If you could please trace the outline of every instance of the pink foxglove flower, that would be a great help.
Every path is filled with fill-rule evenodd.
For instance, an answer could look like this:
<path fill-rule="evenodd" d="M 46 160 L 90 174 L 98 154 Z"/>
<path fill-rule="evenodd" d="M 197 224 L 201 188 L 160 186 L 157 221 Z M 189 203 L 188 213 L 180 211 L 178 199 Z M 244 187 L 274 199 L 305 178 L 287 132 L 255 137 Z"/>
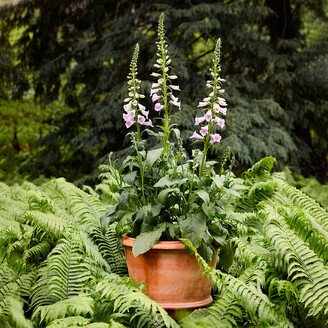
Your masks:
<path fill-rule="evenodd" d="M 219 105 L 223 106 L 227 106 L 227 104 L 224 98 L 220 97 L 218 97 L 218 101 Z"/>
<path fill-rule="evenodd" d="M 213 106 L 213 107 L 217 114 L 218 113 L 223 113 L 221 114 L 226 115 L 227 108 L 222 107 L 218 104 L 216 102 Z"/>
<path fill-rule="evenodd" d="M 159 90 L 158 88 L 154 89 L 151 89 L 150 92 L 150 96 L 152 96 L 152 95 L 157 93 Z"/>
<path fill-rule="evenodd" d="M 215 122 L 219 127 L 224 128 L 225 126 L 225 120 L 218 117 L 216 117 L 214 121 L 215 121 Z"/>
<path fill-rule="evenodd" d="M 154 107 L 155 111 L 157 111 L 157 112 L 161 111 L 161 110 L 163 107 L 164 106 L 159 103 L 156 103 Z"/>
<path fill-rule="evenodd" d="M 126 120 L 133 120 L 135 116 L 135 110 L 133 110 L 129 111 L 127 114 L 123 114 L 123 119 Z"/>
<path fill-rule="evenodd" d="M 148 120 L 149 111 L 145 110 L 141 110 L 142 115 L 144 115 Z"/>
<path fill-rule="evenodd" d="M 195 125 L 199 125 L 201 123 L 205 121 L 205 117 L 204 116 L 202 117 L 196 117 L 195 120 Z"/>
<path fill-rule="evenodd" d="M 172 103 L 173 105 L 179 107 L 177 108 L 181 109 L 181 102 L 178 101 L 180 100 L 176 97 L 172 95 Z"/>
<path fill-rule="evenodd" d="M 208 102 L 199 102 L 198 107 L 206 107 L 208 104 Z"/>
<path fill-rule="evenodd" d="M 125 126 L 128 128 L 132 126 L 135 122 L 134 123 L 135 114 L 135 110 L 133 110 L 127 113 L 128 114 L 123 114 L 123 118 L 125 123 Z"/>
<path fill-rule="evenodd" d="M 125 124 L 126 128 L 129 128 L 135 123 L 134 120 L 125 120 Z"/>
<path fill-rule="evenodd" d="M 141 125 L 147 126 L 151 126 L 152 128 L 153 124 L 152 126 L 152 121 L 149 119 L 147 122 L 144 116 L 140 115 L 138 115 L 138 123 Z"/>
<path fill-rule="evenodd" d="M 202 136 L 196 132 L 194 132 L 192 136 L 189 138 L 197 139 L 195 140 L 199 140 L 203 139 L 203 136 Z"/>
<path fill-rule="evenodd" d="M 175 85 L 171 85 L 171 87 L 172 89 L 177 91 L 181 91 L 179 87 L 180 86 Z"/>
<path fill-rule="evenodd" d="M 131 110 L 131 102 L 129 102 L 123 106 L 124 110 L 127 112 Z"/>
<path fill-rule="evenodd" d="M 221 138 L 221 135 L 219 134 L 212 134 L 210 137 L 210 143 L 212 144 L 220 142 Z"/>
<path fill-rule="evenodd" d="M 142 125 L 145 123 L 146 119 L 144 116 L 140 115 L 138 115 L 138 123 Z"/>
<path fill-rule="evenodd" d="M 153 127 L 153 125 L 151 119 L 149 119 L 149 120 L 144 122 L 142 125 L 147 126 Z"/>
<path fill-rule="evenodd" d="M 153 93 L 151 100 L 152 98 L 152 102 L 155 102 L 161 98 L 155 93 L 154 95 Z"/>
<path fill-rule="evenodd" d="M 209 111 L 207 111 L 205 115 L 204 116 L 204 117 L 207 122 L 211 121 L 212 117 L 212 113 L 209 109 Z"/>
<path fill-rule="evenodd" d="M 203 137 L 208 134 L 208 126 L 205 126 L 200 129 L 200 133 Z"/>

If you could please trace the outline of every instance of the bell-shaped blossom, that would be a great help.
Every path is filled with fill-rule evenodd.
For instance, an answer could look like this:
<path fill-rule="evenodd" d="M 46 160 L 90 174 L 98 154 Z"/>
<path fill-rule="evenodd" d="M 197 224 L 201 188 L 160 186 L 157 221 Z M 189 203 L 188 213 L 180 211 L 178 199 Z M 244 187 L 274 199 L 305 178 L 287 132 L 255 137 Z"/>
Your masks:
<path fill-rule="evenodd" d="M 204 116 L 202 117 L 196 117 L 195 120 L 195 125 L 199 125 L 201 123 L 205 121 L 205 117 Z"/>
<path fill-rule="evenodd" d="M 171 87 L 172 89 L 177 91 L 181 91 L 179 87 L 180 86 L 175 85 L 171 85 Z"/>
<path fill-rule="evenodd" d="M 157 91 L 158 93 L 160 89 L 158 88 L 153 88 L 155 89 L 150 89 L 150 96 L 151 96 L 157 93 Z"/>
<path fill-rule="evenodd" d="M 125 120 L 124 119 L 126 128 L 130 128 L 133 124 L 134 126 L 134 122 L 135 123 L 133 119 L 131 120 Z"/>
<path fill-rule="evenodd" d="M 144 115 L 148 120 L 149 111 L 145 110 L 141 110 L 142 115 Z"/>
<path fill-rule="evenodd" d="M 199 102 L 198 107 L 205 107 L 209 104 L 206 100 L 205 102 Z"/>
<path fill-rule="evenodd" d="M 204 116 L 204 117 L 207 122 L 211 121 L 212 117 L 212 113 L 210 109 L 209 111 L 206 112 Z"/>
<path fill-rule="evenodd" d="M 214 120 L 217 125 L 221 128 L 224 128 L 225 126 L 225 120 L 218 117 L 217 116 Z"/>
<path fill-rule="evenodd" d="M 210 144 L 212 144 L 220 142 L 222 137 L 220 136 L 222 135 L 215 133 L 217 134 L 212 134 L 210 137 Z"/>
<path fill-rule="evenodd" d="M 138 115 L 138 123 L 141 125 L 147 126 L 151 126 L 152 128 L 153 124 L 152 126 L 152 121 L 150 120 L 147 121 L 145 117 L 141 115 Z"/>
<path fill-rule="evenodd" d="M 195 140 L 199 140 L 203 139 L 203 136 L 202 136 L 196 132 L 194 132 L 192 136 L 189 138 L 197 139 Z"/>
<path fill-rule="evenodd" d="M 226 115 L 227 108 L 223 107 L 222 108 L 219 104 L 215 103 L 213 106 L 214 109 L 216 113 L 219 113 L 217 114 L 222 113 L 224 115 Z"/>
<path fill-rule="evenodd" d="M 135 110 L 132 110 L 126 114 L 123 114 L 123 118 L 125 123 L 125 126 L 128 128 L 132 126 L 135 122 L 134 120 L 135 116 Z"/>
<path fill-rule="evenodd" d="M 126 103 L 128 104 L 123 105 L 124 110 L 127 112 L 131 110 L 131 102 Z"/>
<path fill-rule="evenodd" d="M 227 106 L 226 100 L 223 98 L 222 97 L 218 97 L 218 102 L 220 106 Z"/>
<path fill-rule="evenodd" d="M 209 130 L 207 125 L 205 126 L 204 126 L 200 129 L 200 133 L 203 137 L 208 134 L 208 130 Z"/>
<path fill-rule="evenodd" d="M 157 93 L 155 93 L 153 94 L 151 100 L 152 98 L 152 102 L 155 102 L 160 99 L 160 96 L 157 95 Z"/>
<path fill-rule="evenodd" d="M 173 95 L 171 95 L 172 103 L 172 104 L 180 109 L 181 109 L 181 101 L 179 101 L 179 99 Z"/>
<path fill-rule="evenodd" d="M 153 127 L 153 125 L 151 119 L 149 119 L 149 120 L 144 122 L 142 125 L 147 126 Z"/>
<path fill-rule="evenodd" d="M 162 110 L 163 106 L 162 104 L 158 103 L 156 103 L 154 107 L 154 110 L 158 112 Z"/>

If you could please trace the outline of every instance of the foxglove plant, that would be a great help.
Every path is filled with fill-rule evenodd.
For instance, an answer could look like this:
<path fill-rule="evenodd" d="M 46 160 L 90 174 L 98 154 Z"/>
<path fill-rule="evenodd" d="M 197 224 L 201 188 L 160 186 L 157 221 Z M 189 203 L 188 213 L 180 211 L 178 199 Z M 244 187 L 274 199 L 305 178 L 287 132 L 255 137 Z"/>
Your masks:
<path fill-rule="evenodd" d="M 116 179 L 116 188 L 119 192 L 118 202 L 110 207 L 102 220 L 105 226 L 118 221 L 116 228 L 119 234 L 128 233 L 136 239 L 133 245 L 133 252 L 135 256 L 146 252 L 160 240 L 174 240 L 185 238 L 191 241 L 206 260 L 211 259 L 216 246 L 224 243 L 226 239 L 232 236 L 235 224 L 226 213 L 231 211 L 241 185 L 231 172 L 231 167 L 225 171 L 221 168 L 227 161 L 228 153 L 224 154 L 221 165 L 215 161 L 207 161 L 207 153 L 211 145 L 221 141 L 220 131 L 226 126 L 222 115 L 226 115 L 227 105 L 222 95 L 225 91 L 220 87 L 223 80 L 220 76 L 220 53 L 221 43 L 220 38 L 216 45 L 210 72 L 211 80 L 206 82 L 210 91 L 209 95 L 198 104 L 204 111 L 203 116 L 195 118 L 195 125 L 197 129 L 192 136 L 196 141 L 202 141 L 203 150 L 196 149 L 189 160 L 178 131 L 171 119 L 172 111 L 181 109 L 181 102 L 176 95 L 180 88 L 175 82 L 178 78 L 172 71 L 170 58 L 164 30 L 164 14 L 160 15 L 159 21 L 155 69 L 151 76 L 157 80 L 151 85 L 150 95 L 152 104 L 150 112 L 141 103 L 145 96 L 140 93 L 140 81 L 137 77 L 137 61 L 140 48 L 137 44 L 132 58 L 128 80 L 129 97 L 124 100 L 123 117 L 126 127 L 135 131 L 130 134 L 135 155 L 127 157 L 120 169 L 111 169 L 112 181 Z M 151 149 L 144 138 L 145 133 L 157 139 L 159 143 Z M 155 116 L 154 125 L 149 116 Z M 221 170 L 217 173 L 219 166 Z"/>

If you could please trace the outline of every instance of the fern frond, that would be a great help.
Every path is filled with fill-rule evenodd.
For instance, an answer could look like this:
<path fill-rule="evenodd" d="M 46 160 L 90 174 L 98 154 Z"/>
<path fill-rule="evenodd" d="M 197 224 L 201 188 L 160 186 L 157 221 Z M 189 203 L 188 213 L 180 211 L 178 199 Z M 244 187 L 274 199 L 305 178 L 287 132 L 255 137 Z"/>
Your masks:
<path fill-rule="evenodd" d="M 106 234 L 103 234 L 100 229 L 94 230 L 91 235 L 99 250 L 105 260 L 106 260 L 110 267 L 112 272 L 121 275 L 127 274 L 126 262 L 125 261 L 124 250 L 121 243 L 116 234 L 114 225 L 112 225 L 107 228 Z"/>
<path fill-rule="evenodd" d="M 85 248 L 85 252 L 88 259 L 86 257 L 85 261 L 89 263 L 91 268 L 97 267 L 102 268 L 109 272 L 113 271 L 112 270 L 111 266 L 109 264 L 103 256 L 100 250 L 98 245 L 96 245 L 84 231 L 79 231 L 78 233 Z"/>
<path fill-rule="evenodd" d="M 51 244 L 47 241 L 42 241 L 38 244 L 33 246 L 25 251 L 23 255 L 23 261 L 26 262 L 30 261 L 31 260 L 39 260 L 44 258 L 47 256 L 51 249 Z"/>
<path fill-rule="evenodd" d="M 39 325 L 44 322 L 47 324 L 57 319 L 74 316 L 92 317 L 93 313 L 93 299 L 89 295 L 85 295 L 81 294 L 81 295 L 71 297 L 67 299 L 61 300 L 53 304 L 44 306 L 39 306 L 33 314 L 32 319 L 36 321 L 36 317 Z"/>
<path fill-rule="evenodd" d="M 275 158 L 271 156 L 270 156 L 263 158 L 252 166 L 252 167 L 243 174 L 247 181 L 247 179 L 252 179 L 255 177 L 257 178 L 265 176 L 266 177 L 270 177 L 270 173 L 273 167 L 276 162 Z"/>
<path fill-rule="evenodd" d="M 24 305 L 22 300 L 14 296 L 8 296 L 5 300 L 0 302 L 0 324 L 2 320 L 3 321 L 7 323 L 9 328 L 10 327 L 29 328 L 33 328 L 32 322 L 25 317 L 25 314 L 23 309 L 23 305 Z"/>
<path fill-rule="evenodd" d="M 66 209 L 67 214 L 74 218 L 77 223 L 81 224 L 86 231 L 91 231 L 99 227 L 99 218 L 105 213 L 106 209 L 104 205 L 101 202 L 99 198 L 89 194 L 74 186 L 74 185 L 67 182 L 63 178 L 59 178 L 61 179 L 52 180 L 41 187 L 51 193 L 55 194 L 53 201 L 61 207 Z"/>
<path fill-rule="evenodd" d="M 73 317 L 68 317 L 60 319 L 56 319 L 46 326 L 46 328 L 69 328 L 84 327 L 88 327 L 89 322 L 90 324 L 90 319 L 80 316 L 71 316 Z M 108 327 L 108 323 L 106 327 L 105 325 L 106 328 Z"/>
<path fill-rule="evenodd" d="M 135 322 L 135 327 L 158 327 L 164 324 L 164 327 L 178 327 L 177 323 L 170 317 L 168 315 L 165 310 L 147 296 L 137 287 L 135 287 L 124 278 L 113 274 L 106 275 L 106 279 L 99 282 L 96 287 L 96 291 L 99 292 L 104 300 L 113 304 L 114 312 L 121 314 L 127 313 L 132 314 L 131 321 Z"/>
<path fill-rule="evenodd" d="M 287 225 L 282 218 L 278 219 L 273 218 L 267 228 L 266 233 L 267 238 L 277 253 L 279 260 L 275 262 L 277 267 L 287 273 L 292 282 L 300 289 L 300 300 L 308 310 L 309 315 L 328 315 L 328 269 L 323 264 L 321 259 L 310 249 L 306 245 L 303 240 L 296 235 Z"/>
<path fill-rule="evenodd" d="M 34 226 L 38 227 L 42 230 L 48 234 L 52 235 L 57 238 L 61 238 L 63 236 L 64 232 L 70 225 L 66 220 L 51 213 L 46 214 L 38 211 L 29 211 L 24 214 L 22 219 L 22 223 L 29 223 Z"/>
<path fill-rule="evenodd" d="M 237 321 L 242 321 L 243 313 L 236 299 L 230 291 L 225 288 L 222 288 L 221 293 L 216 297 L 214 301 L 210 306 L 205 309 L 199 309 L 192 312 L 192 313 L 178 323 L 184 328 L 209 327 L 223 328 L 238 327 Z"/>
<path fill-rule="evenodd" d="M 48 256 L 44 267 L 40 268 L 38 274 L 38 281 L 32 289 L 31 294 L 31 301 L 32 307 L 37 307 L 43 305 L 48 305 L 67 298 L 78 295 L 85 289 L 87 283 L 92 279 L 90 266 L 84 261 L 85 255 L 85 251 L 77 235 L 72 234 L 66 239 L 61 239 Z"/>
<path fill-rule="evenodd" d="M 285 198 L 289 199 L 292 204 L 302 209 L 304 213 L 313 219 L 327 231 L 328 231 L 328 213 L 313 199 L 306 195 L 301 191 L 289 185 L 281 179 L 277 178 L 273 180 L 275 180 L 277 184 L 278 188 L 283 194 Z"/>
<path fill-rule="evenodd" d="M 317 255 L 323 259 L 324 264 L 326 264 L 328 260 L 328 231 L 324 230 L 311 216 L 305 214 L 300 208 L 296 207 L 290 207 L 292 208 L 284 209 L 283 215 L 290 228 L 294 230 L 309 246 Z"/>
<path fill-rule="evenodd" d="M 246 275 L 240 279 L 224 273 L 209 266 L 206 262 L 197 252 L 197 251 L 190 241 L 184 239 L 182 240 L 190 251 L 195 255 L 198 262 L 201 267 L 204 268 L 204 272 L 213 282 L 219 289 L 222 284 L 227 288 L 236 299 L 239 305 L 241 305 L 245 310 L 255 321 L 265 325 L 288 327 L 293 327 L 292 323 L 279 310 L 268 298 L 264 293 L 252 284 L 246 284 L 243 280 L 247 280 L 248 275 Z"/>

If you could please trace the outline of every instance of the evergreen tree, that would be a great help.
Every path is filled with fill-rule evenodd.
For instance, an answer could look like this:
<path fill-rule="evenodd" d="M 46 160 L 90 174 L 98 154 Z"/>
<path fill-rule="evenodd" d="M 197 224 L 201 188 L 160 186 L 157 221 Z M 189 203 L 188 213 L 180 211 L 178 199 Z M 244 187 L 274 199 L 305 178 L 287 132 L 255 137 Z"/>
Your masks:
<path fill-rule="evenodd" d="M 164 11 L 166 15 L 166 27 L 170 51 L 182 93 L 182 110 L 176 118 L 187 144 L 196 111 L 194 104 L 204 97 L 206 72 L 217 36 L 222 38 L 222 74 L 228 78 L 225 87 L 227 91 L 229 110 L 223 144 L 232 148 L 238 160 L 238 165 L 242 168 L 269 154 L 276 156 L 279 166 L 289 163 L 304 174 L 314 174 L 321 178 L 326 178 L 328 144 L 327 140 L 328 74 L 327 4 L 327 0 L 305 1 L 274 0 L 232 1 L 126 1 L 85 0 L 47 1 L 27 0 L 2 10 L 3 22 L 2 33 L 19 27 L 24 29 L 16 45 L 20 64 L 33 70 L 35 97 L 42 102 L 48 102 L 60 96 L 75 110 L 58 122 L 59 130 L 42 141 L 46 147 L 33 165 L 47 174 L 65 174 L 65 167 L 74 166 L 83 174 L 95 169 L 109 151 L 115 151 L 118 157 L 123 157 L 127 145 L 125 141 L 126 130 L 122 118 L 122 101 L 127 95 L 126 77 L 133 48 L 138 41 L 140 45 L 140 75 L 142 89 L 150 88 L 150 71 L 155 59 L 155 32 L 159 14 Z M 48 163 L 55 163 L 61 172 L 47 171 Z"/>

